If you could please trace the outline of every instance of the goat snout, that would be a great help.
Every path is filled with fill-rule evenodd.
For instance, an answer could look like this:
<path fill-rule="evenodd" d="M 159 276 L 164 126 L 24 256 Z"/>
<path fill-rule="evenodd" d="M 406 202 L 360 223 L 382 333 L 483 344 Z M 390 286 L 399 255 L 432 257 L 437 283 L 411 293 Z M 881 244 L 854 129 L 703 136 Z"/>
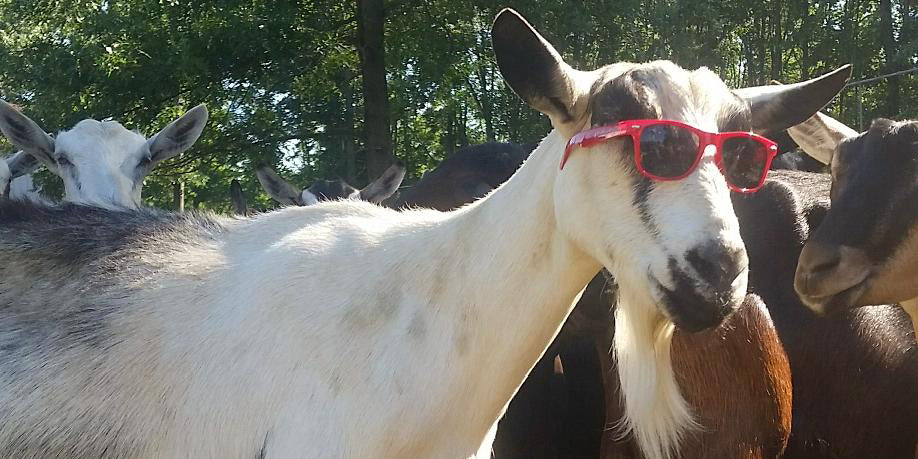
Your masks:
<path fill-rule="evenodd" d="M 862 292 L 871 271 L 871 263 L 864 251 L 847 246 L 827 244 L 810 240 L 804 247 L 799 258 L 794 281 L 795 289 L 803 301 L 812 309 L 818 312 L 822 312 L 838 303 L 852 302 Z"/>
<path fill-rule="evenodd" d="M 748 259 L 744 247 L 732 246 L 714 242 L 710 242 L 698 248 L 690 250 L 686 255 L 686 259 L 697 274 L 702 284 L 706 284 L 708 289 L 715 293 L 732 292 L 734 281 L 748 269 Z"/>
<path fill-rule="evenodd" d="M 687 265 L 684 270 L 674 259 L 670 264 L 670 275 L 673 281 L 673 287 L 660 286 L 664 307 L 672 321 L 682 329 L 689 332 L 695 332 L 717 326 L 733 311 L 739 306 L 745 296 L 748 276 L 748 260 L 744 247 L 725 244 L 720 241 L 713 241 L 685 253 L 685 260 Z"/>

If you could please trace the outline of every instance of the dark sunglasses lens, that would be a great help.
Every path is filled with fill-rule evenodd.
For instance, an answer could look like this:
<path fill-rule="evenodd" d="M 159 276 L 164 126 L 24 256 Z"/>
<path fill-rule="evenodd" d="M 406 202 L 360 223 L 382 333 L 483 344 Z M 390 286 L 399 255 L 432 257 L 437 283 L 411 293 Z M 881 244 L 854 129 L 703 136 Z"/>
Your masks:
<path fill-rule="evenodd" d="M 698 157 L 699 139 L 695 133 L 687 129 L 671 125 L 660 124 L 646 127 L 640 133 L 639 160 L 644 171 L 653 176 L 661 178 L 677 178 L 687 174 Z"/>
<path fill-rule="evenodd" d="M 746 137 L 732 137 L 724 140 L 721 153 L 725 179 L 735 187 L 744 189 L 755 188 L 759 186 L 766 171 L 769 153 L 765 145 L 754 139 Z"/>

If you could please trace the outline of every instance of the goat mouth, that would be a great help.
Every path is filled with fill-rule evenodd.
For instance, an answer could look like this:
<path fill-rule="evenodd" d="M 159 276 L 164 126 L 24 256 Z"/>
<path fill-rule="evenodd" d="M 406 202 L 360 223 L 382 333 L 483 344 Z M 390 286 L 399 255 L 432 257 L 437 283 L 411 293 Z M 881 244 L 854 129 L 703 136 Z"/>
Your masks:
<path fill-rule="evenodd" d="M 651 280 L 655 288 L 655 298 L 666 316 L 680 329 L 690 333 L 699 332 L 719 326 L 738 305 L 732 283 L 729 291 L 716 292 L 710 295 L 702 294 L 698 285 L 693 285 L 691 289 L 680 286 L 672 289 L 667 287 L 651 275 Z M 746 272 L 744 271 L 736 278 L 738 279 Z"/>
<path fill-rule="evenodd" d="M 801 300 L 811 309 L 818 313 L 830 313 L 851 308 L 857 306 L 857 301 L 865 292 L 869 285 L 869 277 L 865 277 L 864 279 L 854 284 L 830 294 L 816 296 L 797 292 Z"/>

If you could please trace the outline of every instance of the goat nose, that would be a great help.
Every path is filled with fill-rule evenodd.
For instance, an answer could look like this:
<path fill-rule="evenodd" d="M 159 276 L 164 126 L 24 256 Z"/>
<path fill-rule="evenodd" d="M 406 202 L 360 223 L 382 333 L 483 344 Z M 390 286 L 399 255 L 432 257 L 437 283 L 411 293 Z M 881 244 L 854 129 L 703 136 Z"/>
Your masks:
<path fill-rule="evenodd" d="M 819 242 L 811 241 L 804 246 L 799 257 L 797 271 L 812 274 L 824 273 L 835 269 L 839 264 L 841 260 L 841 252 L 836 248 Z"/>
<path fill-rule="evenodd" d="M 744 246 L 727 245 L 717 241 L 710 241 L 704 245 L 690 251 L 687 255 L 687 260 L 703 281 L 716 291 L 721 292 L 729 290 L 736 278 L 748 268 L 748 260 Z"/>
<path fill-rule="evenodd" d="M 836 270 L 839 266 L 842 258 L 841 252 L 837 247 L 811 240 L 805 244 L 798 259 L 798 263 L 795 275 L 795 288 L 799 294 L 809 294 L 815 285 L 812 281 L 816 278 L 829 274 Z"/>

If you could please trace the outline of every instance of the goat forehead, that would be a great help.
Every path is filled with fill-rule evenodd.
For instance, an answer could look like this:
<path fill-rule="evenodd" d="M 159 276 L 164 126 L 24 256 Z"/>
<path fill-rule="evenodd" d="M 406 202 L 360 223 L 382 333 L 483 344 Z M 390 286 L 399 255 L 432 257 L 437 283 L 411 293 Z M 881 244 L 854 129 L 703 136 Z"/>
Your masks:
<path fill-rule="evenodd" d="M 864 168 L 875 162 L 895 163 L 897 172 L 901 174 L 913 174 L 918 168 L 918 164 L 915 160 L 918 155 L 918 122 L 913 121 L 897 122 L 886 120 L 875 120 L 869 130 L 857 136 L 846 139 L 837 147 L 836 154 L 833 158 L 832 165 L 834 169 L 851 167 Z"/>
<path fill-rule="evenodd" d="M 119 167 L 127 158 L 139 157 L 147 139 L 138 133 L 124 128 L 120 123 L 113 121 L 99 121 L 88 119 L 80 122 L 70 130 L 61 132 L 57 136 L 55 142 L 56 150 L 69 154 L 72 162 L 91 161 L 96 165 L 99 160 L 113 167 Z"/>
<path fill-rule="evenodd" d="M 717 131 L 718 125 L 729 124 L 743 125 L 743 129 L 751 129 L 751 121 L 724 123 L 742 112 L 744 107 L 738 99 L 714 73 L 705 68 L 688 71 L 668 61 L 655 61 L 644 64 L 619 63 L 596 70 L 597 77 L 591 89 L 590 100 L 594 125 L 615 122 L 623 119 L 654 118 L 676 119 L 691 123 L 700 128 Z"/>

